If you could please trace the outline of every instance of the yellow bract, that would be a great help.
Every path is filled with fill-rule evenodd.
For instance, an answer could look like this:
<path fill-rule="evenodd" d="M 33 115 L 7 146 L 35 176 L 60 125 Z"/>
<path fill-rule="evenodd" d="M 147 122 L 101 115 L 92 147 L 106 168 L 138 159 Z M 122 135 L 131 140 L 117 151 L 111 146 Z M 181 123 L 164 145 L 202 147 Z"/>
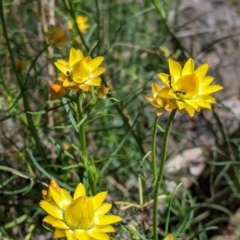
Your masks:
<path fill-rule="evenodd" d="M 181 112 L 185 109 L 191 117 L 195 115 L 195 111 L 199 111 L 203 108 L 211 109 L 211 104 L 215 103 L 215 100 L 210 94 L 221 90 L 223 87 L 219 85 L 210 85 L 214 78 L 210 76 L 206 76 L 209 67 L 207 63 L 201 65 L 195 70 L 194 60 L 190 58 L 185 64 L 183 68 L 180 65 L 180 64 L 169 58 L 169 68 L 170 74 L 160 73 L 158 75 L 164 85 L 163 87 L 159 87 L 157 84 L 153 84 L 152 89 L 153 97 L 146 97 L 157 110 L 158 115 L 165 111 L 169 111 L 176 108 Z"/>
<path fill-rule="evenodd" d="M 73 198 L 67 190 L 63 189 L 57 184 L 55 180 L 51 180 L 48 190 L 43 190 L 43 199 L 40 203 L 40 206 L 49 214 L 42 220 L 55 228 L 54 238 L 67 237 L 68 240 L 75 240 L 79 239 L 90 240 L 108 240 L 110 239 L 107 233 L 115 232 L 114 228 L 110 225 L 123 220 L 118 215 L 105 215 L 111 209 L 112 205 L 108 203 L 103 203 L 107 195 L 107 192 L 101 192 L 95 196 L 91 197 L 87 197 L 85 188 L 83 184 L 79 183 L 74 193 Z"/>

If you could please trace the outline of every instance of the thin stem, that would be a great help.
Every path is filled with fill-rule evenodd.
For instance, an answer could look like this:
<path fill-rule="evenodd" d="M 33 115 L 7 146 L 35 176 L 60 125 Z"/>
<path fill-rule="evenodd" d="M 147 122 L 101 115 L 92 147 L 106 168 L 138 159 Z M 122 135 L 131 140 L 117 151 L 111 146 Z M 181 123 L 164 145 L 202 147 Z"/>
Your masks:
<path fill-rule="evenodd" d="M 90 49 L 87 44 L 83 36 L 83 35 L 79 29 L 78 25 L 76 21 L 76 18 L 73 5 L 72 6 L 72 1 L 70 0 L 68 0 L 69 7 L 70 9 L 70 13 L 72 18 L 74 22 L 75 27 L 77 30 L 78 34 L 80 37 L 81 41 L 86 49 L 87 51 L 88 53 Z M 67 5 L 65 1 L 63 1 L 64 5 L 65 5 L 66 9 L 68 9 Z"/>
<path fill-rule="evenodd" d="M 80 147 L 81 157 L 83 164 L 84 168 L 87 169 L 88 165 L 87 157 L 86 144 L 86 138 L 85 127 L 85 123 L 84 121 L 81 125 L 80 123 L 78 134 L 79 132 L 79 137 Z M 80 91 L 77 95 L 78 99 L 77 106 L 78 118 L 78 122 L 79 122 L 83 119 L 84 115 L 82 105 L 83 96 L 81 92 Z"/>
<path fill-rule="evenodd" d="M 86 121 L 84 121 L 79 125 L 78 134 L 79 134 L 80 150 L 81 159 L 83 164 L 83 166 L 86 172 L 87 180 L 91 190 L 91 194 L 93 194 L 93 196 L 96 192 L 95 185 L 97 177 L 95 165 L 91 165 L 91 162 L 89 162 L 87 153 L 86 134 L 86 128 L 85 130 L 86 125 Z M 82 92 L 78 92 L 77 95 L 78 99 L 77 106 L 78 124 L 85 117 L 86 113 L 84 113 L 83 106 L 83 94 Z"/>
<path fill-rule="evenodd" d="M 171 113 L 168 120 L 164 134 L 162 149 L 160 166 L 158 174 L 157 179 L 154 186 L 154 196 L 153 215 L 153 240 L 158 240 L 158 213 L 157 215 L 158 209 L 158 192 L 159 188 L 161 185 L 163 177 L 164 169 L 166 158 L 167 149 L 168 139 L 172 123 L 177 109 L 173 109 Z"/>
<path fill-rule="evenodd" d="M 2 23 L 3 33 L 3 34 L 5 38 L 8 51 L 10 55 L 10 58 L 12 66 L 14 72 L 19 86 L 22 94 L 23 102 L 27 120 L 28 121 L 28 125 L 35 142 L 40 155 L 43 161 L 46 161 L 47 159 L 46 155 L 43 148 L 36 129 L 34 123 L 33 119 L 30 113 L 31 111 L 29 103 L 28 98 L 27 92 L 24 86 L 24 84 L 20 75 L 16 67 L 12 50 L 10 44 L 7 32 L 4 16 L 3 7 L 3 2 L 4 1 L 0 0 L 0 14 Z"/>
<path fill-rule="evenodd" d="M 159 117 L 160 116 L 156 116 L 155 119 L 153 128 L 152 139 L 152 146 L 151 153 L 152 161 L 151 159 L 152 163 L 152 167 L 153 181 L 154 185 L 153 183 L 154 186 L 157 180 L 157 172 L 156 165 L 157 167 L 156 158 L 156 140 L 157 132 L 157 128 Z"/>
<path fill-rule="evenodd" d="M 98 0 L 95 0 L 96 11 L 97 25 L 97 38 L 98 42 L 97 47 L 97 56 L 99 55 L 100 49 L 100 44 L 101 46 L 100 39 L 100 18 L 99 9 Z"/>

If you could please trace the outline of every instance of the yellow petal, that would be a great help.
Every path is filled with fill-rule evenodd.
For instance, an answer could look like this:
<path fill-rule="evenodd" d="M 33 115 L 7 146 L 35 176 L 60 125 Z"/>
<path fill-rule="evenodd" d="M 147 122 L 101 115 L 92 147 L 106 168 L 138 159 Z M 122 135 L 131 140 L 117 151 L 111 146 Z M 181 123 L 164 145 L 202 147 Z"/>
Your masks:
<path fill-rule="evenodd" d="M 207 63 L 205 63 L 201 65 L 195 70 L 195 73 L 197 76 L 200 82 L 201 81 L 204 79 L 204 78 L 208 70 L 209 66 Z"/>
<path fill-rule="evenodd" d="M 184 102 L 191 106 L 192 107 L 196 110 L 199 108 L 198 102 L 194 100 L 188 100 L 184 99 Z"/>
<path fill-rule="evenodd" d="M 57 238 L 61 238 L 66 236 L 66 230 L 60 229 L 56 229 L 54 233 L 54 236 L 52 237 Z"/>
<path fill-rule="evenodd" d="M 93 72 L 91 74 L 91 78 L 94 78 L 100 75 L 106 71 L 106 69 L 102 67 L 99 68 L 98 68 Z"/>
<path fill-rule="evenodd" d="M 193 73 L 194 71 L 194 63 L 193 59 L 189 58 L 191 59 L 188 59 L 188 60 L 185 64 L 182 71 L 182 75 L 189 75 Z"/>
<path fill-rule="evenodd" d="M 75 199 L 82 196 L 86 196 L 86 192 L 85 187 L 82 183 L 79 183 L 77 186 L 77 187 L 74 193 L 73 199 Z"/>
<path fill-rule="evenodd" d="M 60 192 L 61 189 L 57 182 L 53 179 L 51 179 L 49 186 L 53 187 L 59 190 Z"/>
<path fill-rule="evenodd" d="M 122 221 L 122 218 L 116 215 L 105 215 L 103 216 L 97 216 L 95 220 L 95 223 L 99 225 L 107 225 L 112 224 L 117 222 Z"/>
<path fill-rule="evenodd" d="M 72 73 L 73 78 L 76 83 L 82 83 L 84 81 L 89 79 L 90 75 L 90 71 L 88 65 L 85 60 L 81 60 L 77 65 L 76 64 Z"/>
<path fill-rule="evenodd" d="M 58 219 L 62 220 L 63 218 L 63 213 L 61 209 L 56 205 L 50 203 L 50 202 L 44 200 L 40 202 L 40 207 L 50 215 Z"/>
<path fill-rule="evenodd" d="M 169 99 L 169 109 L 173 109 L 177 108 L 177 106 L 176 99 Z"/>
<path fill-rule="evenodd" d="M 93 204 L 95 212 L 97 209 L 98 209 L 105 199 L 107 195 L 107 191 L 102 191 L 104 192 L 101 192 L 96 195 L 92 197 L 90 197 Z"/>
<path fill-rule="evenodd" d="M 70 49 L 69 60 L 69 65 L 71 69 L 77 62 L 81 60 L 82 57 L 83 59 L 83 54 L 80 50 L 76 50 L 73 48 Z"/>
<path fill-rule="evenodd" d="M 72 81 L 70 81 L 67 77 L 63 82 L 63 87 L 66 88 L 76 86 L 76 83 Z"/>
<path fill-rule="evenodd" d="M 203 95 L 201 96 L 197 99 L 202 100 L 203 100 L 209 103 L 216 103 L 215 97 L 214 99 L 212 96 L 208 95 Z"/>
<path fill-rule="evenodd" d="M 76 235 L 77 239 L 82 240 L 92 240 L 88 234 L 84 229 L 84 231 L 82 230 L 75 230 L 75 237 Z"/>
<path fill-rule="evenodd" d="M 60 59 L 55 62 L 54 63 L 54 64 L 62 73 L 66 75 L 67 72 L 70 72 L 70 68 L 68 62 L 62 59 Z"/>
<path fill-rule="evenodd" d="M 150 102 L 154 101 L 155 100 L 154 97 L 150 96 L 146 96 L 145 98 Z"/>
<path fill-rule="evenodd" d="M 54 227 L 60 229 L 65 229 L 65 230 L 69 229 L 69 225 L 68 227 L 63 221 L 59 220 L 55 221 L 52 225 Z"/>
<path fill-rule="evenodd" d="M 170 88 L 166 87 L 163 88 L 158 92 L 157 97 L 168 98 L 166 99 L 172 98 L 170 94 L 169 95 L 170 91 L 172 91 Z"/>
<path fill-rule="evenodd" d="M 75 237 L 75 233 L 71 230 L 66 230 L 66 234 L 67 240 L 78 240 L 76 236 Z"/>
<path fill-rule="evenodd" d="M 58 220 L 58 219 L 50 215 L 46 216 L 42 221 L 48 223 L 52 225 L 52 223 Z"/>
<path fill-rule="evenodd" d="M 171 83 L 171 81 L 170 77 L 171 79 L 170 75 L 164 73 L 160 73 L 156 75 L 160 78 L 160 79 L 166 86 L 170 87 Z M 169 84 L 170 82 L 170 86 Z"/>
<path fill-rule="evenodd" d="M 184 109 L 187 104 L 183 101 L 179 100 L 181 101 L 176 101 L 178 109 L 178 110 L 182 111 L 180 110 Z"/>
<path fill-rule="evenodd" d="M 115 232 L 115 230 L 113 226 L 109 225 L 105 226 L 101 228 L 100 228 L 102 232 L 108 233 Z"/>
<path fill-rule="evenodd" d="M 94 229 L 93 231 L 92 229 L 88 231 L 88 235 L 91 237 L 95 240 L 95 239 L 98 240 L 110 240 L 109 236 L 105 233 L 98 229 Z"/>
<path fill-rule="evenodd" d="M 201 82 L 200 80 L 200 88 L 205 86 L 209 86 L 212 82 L 214 79 L 212 76 L 205 76 Z"/>
<path fill-rule="evenodd" d="M 100 86 L 101 84 L 101 78 L 97 77 L 96 78 L 90 79 L 86 81 L 84 81 L 84 84 L 91 86 Z"/>
<path fill-rule="evenodd" d="M 203 108 L 211 109 L 211 104 L 208 102 L 207 101 L 198 99 L 198 105 Z"/>
<path fill-rule="evenodd" d="M 88 64 L 90 71 L 92 72 L 98 68 L 104 59 L 103 57 L 99 56 L 89 61 Z"/>
<path fill-rule="evenodd" d="M 162 88 L 160 86 L 155 83 L 152 83 L 152 89 L 153 97 L 155 98 L 160 90 Z"/>
<path fill-rule="evenodd" d="M 182 69 L 180 65 L 180 64 L 175 61 L 171 59 L 169 59 L 169 68 L 171 77 L 173 77 L 175 81 L 180 77 L 182 73 Z"/>
<path fill-rule="evenodd" d="M 108 203 L 102 203 L 99 208 L 95 211 L 95 216 L 104 215 L 108 212 L 109 212 L 110 208 L 111 210 L 112 204 Z"/>
<path fill-rule="evenodd" d="M 224 88 L 220 85 L 209 85 L 211 86 L 204 87 L 200 89 L 200 93 L 199 94 L 201 95 L 205 95 L 210 94 L 221 90 Z"/>
<path fill-rule="evenodd" d="M 195 112 L 195 109 L 189 105 L 185 104 L 185 107 L 184 108 L 191 117 L 193 117 Z"/>
<path fill-rule="evenodd" d="M 50 186 L 50 188 L 49 186 L 50 192 L 53 198 L 56 203 L 61 209 L 65 210 L 68 205 L 72 202 L 72 198 L 70 194 L 67 190 L 63 189 L 62 188 L 60 193 L 57 189 L 56 189 Z"/>
<path fill-rule="evenodd" d="M 87 92 L 90 91 L 91 87 L 90 89 L 90 86 L 84 84 L 80 84 L 82 85 L 79 85 L 79 89 L 83 89 L 82 90 Z"/>
<path fill-rule="evenodd" d="M 64 214 L 64 219 L 67 225 L 72 228 L 88 229 L 93 225 L 94 217 L 94 207 L 92 202 L 91 199 L 85 196 L 82 196 L 78 198 L 72 201 L 72 202 L 65 211 Z"/>

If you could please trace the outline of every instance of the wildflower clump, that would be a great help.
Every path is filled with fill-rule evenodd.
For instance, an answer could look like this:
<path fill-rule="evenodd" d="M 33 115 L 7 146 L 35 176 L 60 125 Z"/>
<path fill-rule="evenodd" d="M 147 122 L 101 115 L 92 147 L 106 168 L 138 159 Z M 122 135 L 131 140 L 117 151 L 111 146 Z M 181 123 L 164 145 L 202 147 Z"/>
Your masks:
<path fill-rule="evenodd" d="M 118 215 L 105 215 L 111 209 L 112 205 L 108 203 L 103 203 L 108 192 L 101 192 L 94 196 L 90 197 L 86 196 L 86 191 L 83 184 L 79 183 L 72 197 L 69 192 L 58 185 L 55 180 L 51 180 L 48 190 L 42 190 L 43 199 L 40 203 L 41 208 L 49 214 L 42 220 L 55 228 L 54 237 L 55 238 L 67 237 L 68 240 L 78 239 L 95 240 L 108 240 L 110 239 L 107 233 L 115 232 L 115 229 L 110 225 L 123 220 Z"/>
<path fill-rule="evenodd" d="M 190 58 L 185 64 L 183 68 L 175 61 L 169 58 L 169 68 L 170 74 L 160 73 L 159 72 L 158 76 L 165 86 L 160 87 L 153 82 L 152 87 L 153 96 L 147 97 L 146 96 L 147 100 L 151 102 L 152 106 L 156 108 L 158 116 L 165 111 L 170 111 L 177 108 L 179 112 L 183 112 L 185 110 L 191 117 L 195 115 L 195 111 L 199 111 L 203 108 L 211 109 L 211 104 L 216 102 L 214 98 L 209 94 L 219 91 L 224 88 L 220 85 L 210 85 L 214 78 L 206 75 L 209 67 L 207 63 L 202 64 L 196 70 L 193 59 Z"/>

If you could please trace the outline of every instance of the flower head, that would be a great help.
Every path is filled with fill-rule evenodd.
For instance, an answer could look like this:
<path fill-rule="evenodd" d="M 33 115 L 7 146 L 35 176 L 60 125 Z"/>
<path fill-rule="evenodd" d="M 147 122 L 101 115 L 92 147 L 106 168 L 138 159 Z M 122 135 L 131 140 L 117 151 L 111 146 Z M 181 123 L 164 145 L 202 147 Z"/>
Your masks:
<path fill-rule="evenodd" d="M 164 98 L 160 96 L 168 89 L 164 86 L 161 87 L 156 84 L 157 83 L 152 83 L 152 90 L 153 96 L 147 96 L 146 98 L 152 105 L 156 110 L 157 112 L 157 116 L 159 116 L 163 113 L 167 111 L 172 111 L 170 110 L 176 108 L 176 102 L 174 99 Z"/>
<path fill-rule="evenodd" d="M 45 33 L 46 38 L 47 38 L 50 45 L 58 48 L 62 47 L 60 46 L 69 40 L 68 39 L 66 35 L 66 31 L 56 28 L 54 25 L 50 25 L 49 29 L 47 33 Z"/>
<path fill-rule="evenodd" d="M 195 111 L 200 111 L 201 108 L 211 109 L 211 104 L 216 102 L 214 98 L 209 94 L 222 90 L 224 88 L 219 85 L 210 85 L 214 78 L 210 76 L 206 76 L 209 66 L 207 63 L 200 65 L 195 71 L 194 61 L 190 58 L 185 64 L 183 68 L 180 65 L 180 64 L 169 58 L 169 66 L 170 74 L 160 73 L 159 72 L 158 76 L 162 81 L 165 85 L 166 89 L 160 94 L 162 98 L 171 99 L 175 100 L 177 108 L 181 112 L 185 109 L 191 117 L 194 116 Z"/>
<path fill-rule="evenodd" d="M 86 33 L 87 29 L 91 26 L 88 24 L 87 25 L 88 18 L 86 16 L 82 16 L 80 15 L 76 17 L 76 22 L 81 33 Z M 68 23 L 68 28 L 71 29 L 73 28 L 73 23 L 71 22 Z"/>
<path fill-rule="evenodd" d="M 80 89 L 85 91 L 89 91 L 91 86 L 100 86 L 101 82 L 101 78 L 98 76 L 105 72 L 106 69 L 102 67 L 99 67 L 102 62 L 104 58 L 100 56 L 93 59 L 89 56 L 84 57 L 82 51 L 71 48 L 68 61 L 61 59 L 57 60 L 54 64 L 61 72 L 60 76 L 58 80 L 63 82 L 63 87 L 70 88 L 76 91 Z"/>
<path fill-rule="evenodd" d="M 104 199 L 106 198 L 107 192 L 101 192 L 92 197 L 87 197 L 85 188 L 83 184 L 79 183 L 74 193 L 73 198 L 67 190 L 60 188 L 56 181 L 52 180 L 50 183 L 48 190 L 43 190 L 43 199 L 40 203 L 40 206 L 49 214 L 42 220 L 55 228 L 54 238 L 67 237 L 68 240 L 86 239 L 87 240 L 108 240 L 110 239 L 107 233 L 115 232 L 114 228 L 110 225 L 122 220 L 118 215 L 105 215 L 111 209 L 112 205 L 108 203 L 103 203 Z"/>

